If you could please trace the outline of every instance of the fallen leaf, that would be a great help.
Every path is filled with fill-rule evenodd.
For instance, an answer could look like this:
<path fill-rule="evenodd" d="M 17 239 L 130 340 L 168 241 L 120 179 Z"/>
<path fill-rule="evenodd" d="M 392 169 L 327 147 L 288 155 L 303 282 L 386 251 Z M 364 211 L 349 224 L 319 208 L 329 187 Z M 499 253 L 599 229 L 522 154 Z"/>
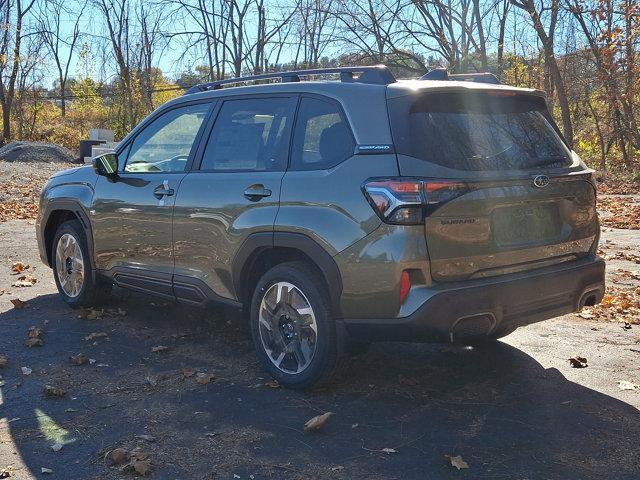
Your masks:
<path fill-rule="evenodd" d="M 576 315 L 584 319 L 592 319 L 596 318 L 596 315 L 593 314 L 591 310 L 585 309 Z"/>
<path fill-rule="evenodd" d="M 621 327 L 626 330 L 632 329 L 632 325 L 628 322 L 625 322 L 623 326 Z"/>
<path fill-rule="evenodd" d="M 6 356 L 0 355 L 0 368 L 2 368 L 6 365 L 8 361 Z"/>
<path fill-rule="evenodd" d="M 130 456 L 128 451 L 122 448 L 117 448 L 113 450 L 108 454 L 110 459 L 113 464 L 120 464 L 128 461 Z"/>
<path fill-rule="evenodd" d="M 63 448 L 64 444 L 59 442 L 54 444 L 53 443 L 52 447 L 51 447 L 54 452 L 58 452 L 59 451 Z"/>
<path fill-rule="evenodd" d="M 42 346 L 44 343 L 42 339 L 43 333 L 42 329 L 38 327 L 33 326 L 28 329 L 27 334 L 27 338 L 25 341 L 25 345 L 29 347 L 38 346 Z"/>
<path fill-rule="evenodd" d="M 10 299 L 10 301 L 13 305 L 15 309 L 23 309 L 27 304 L 27 302 L 25 302 L 17 298 L 13 299 Z"/>
<path fill-rule="evenodd" d="M 30 375 L 32 373 L 32 369 L 28 367 L 21 367 L 22 374 L 26 376 Z"/>
<path fill-rule="evenodd" d="M 622 390 L 640 390 L 640 385 L 624 380 L 618 382 L 618 387 Z"/>
<path fill-rule="evenodd" d="M 154 353 L 165 353 L 169 350 L 169 346 L 159 345 L 157 346 L 152 347 L 151 352 Z"/>
<path fill-rule="evenodd" d="M 136 473 L 140 475 L 145 476 L 150 473 L 151 469 L 151 464 L 150 460 L 134 460 L 131 464 Z"/>
<path fill-rule="evenodd" d="M 304 426 L 304 430 L 315 430 L 313 431 L 319 430 L 323 427 L 329 418 L 329 417 L 333 415 L 333 412 L 327 412 L 321 415 L 316 416 L 307 421 Z"/>
<path fill-rule="evenodd" d="M 380 451 L 384 453 L 390 454 L 394 453 L 398 453 L 397 452 L 395 449 L 386 447 L 386 448 L 381 449 Z"/>
<path fill-rule="evenodd" d="M 72 364 L 78 366 L 86 364 L 89 360 L 84 354 L 80 353 L 78 354 L 70 357 L 70 360 Z"/>
<path fill-rule="evenodd" d="M 577 356 L 568 359 L 569 362 L 572 368 L 585 368 L 588 366 L 587 363 L 587 359 L 584 357 Z"/>
<path fill-rule="evenodd" d="M 27 338 L 25 341 L 25 345 L 28 347 L 41 346 L 45 345 L 44 344 L 43 340 L 39 338 Z"/>
<path fill-rule="evenodd" d="M 188 368 L 183 368 L 182 370 L 182 374 L 184 378 L 189 378 L 193 377 L 196 373 L 195 370 Z"/>
<path fill-rule="evenodd" d="M 403 385 L 411 386 L 415 386 L 419 383 L 417 379 L 412 377 L 405 377 L 405 376 L 401 374 L 398 378 L 399 383 Z"/>
<path fill-rule="evenodd" d="M 469 465 L 465 462 L 461 456 L 453 456 L 445 455 L 445 456 L 449 461 L 451 465 L 459 470 L 464 469 L 468 469 Z"/>
<path fill-rule="evenodd" d="M 12 472 L 15 470 L 12 465 L 8 465 L 0 470 L 0 479 L 4 479 L 9 478 L 12 476 Z"/>
<path fill-rule="evenodd" d="M 214 374 L 208 373 L 203 373 L 201 372 L 196 374 L 196 382 L 199 384 L 207 384 L 211 382 L 214 378 Z"/>
<path fill-rule="evenodd" d="M 1 288 L 0 289 L 0 296 L 4 294 L 6 290 Z"/>
<path fill-rule="evenodd" d="M 93 341 L 99 338 L 103 338 L 108 336 L 107 333 L 103 332 L 94 332 L 84 338 L 87 341 Z"/>
<path fill-rule="evenodd" d="M 45 467 L 41 467 L 41 473 L 44 474 L 52 474 L 53 472 L 53 470 Z"/>
<path fill-rule="evenodd" d="M 62 397 L 66 395 L 66 391 L 60 388 L 51 386 L 49 385 L 45 385 L 44 389 L 44 393 L 46 396 L 55 397 Z"/>
<path fill-rule="evenodd" d="M 265 383 L 265 386 L 275 389 L 280 388 L 281 386 L 278 381 L 275 379 Z"/>
<path fill-rule="evenodd" d="M 20 277 L 19 276 L 18 280 L 13 283 L 12 282 L 12 286 L 17 287 L 32 287 L 36 282 L 37 284 L 37 279 L 34 277 L 30 275 L 24 275 Z"/>
<path fill-rule="evenodd" d="M 29 265 L 22 262 L 14 262 L 11 269 L 14 274 L 17 274 L 22 272 L 25 270 L 29 269 L 30 267 Z"/>

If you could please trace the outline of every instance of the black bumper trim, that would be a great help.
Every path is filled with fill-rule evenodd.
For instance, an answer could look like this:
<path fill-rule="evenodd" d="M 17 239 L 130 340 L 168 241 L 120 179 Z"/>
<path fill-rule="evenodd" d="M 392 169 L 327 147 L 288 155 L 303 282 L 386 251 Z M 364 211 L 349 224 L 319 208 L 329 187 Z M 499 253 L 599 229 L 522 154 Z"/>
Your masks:
<path fill-rule="evenodd" d="M 481 336 L 499 337 L 518 327 L 559 316 L 579 310 L 586 301 L 599 303 L 604 295 L 605 262 L 599 257 L 591 256 L 585 259 L 530 271 L 446 285 L 441 284 L 428 299 L 412 314 L 406 317 L 394 318 L 346 319 L 341 320 L 348 334 L 359 341 L 411 341 L 418 342 L 463 340 L 456 337 L 456 326 L 462 319 L 467 323 L 476 316 L 488 325 Z M 482 316 L 494 317 L 490 322 Z"/>

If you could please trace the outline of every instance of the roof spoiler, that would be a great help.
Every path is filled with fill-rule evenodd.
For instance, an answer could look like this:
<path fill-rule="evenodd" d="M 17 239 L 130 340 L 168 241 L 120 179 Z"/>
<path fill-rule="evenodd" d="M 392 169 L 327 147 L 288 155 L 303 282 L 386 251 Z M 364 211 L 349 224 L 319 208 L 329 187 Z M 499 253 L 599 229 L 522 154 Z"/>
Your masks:
<path fill-rule="evenodd" d="M 501 84 L 501 83 L 497 76 L 492 73 L 487 72 L 481 73 L 450 74 L 449 74 L 446 68 L 436 68 L 428 72 L 420 78 L 421 80 L 452 81 L 463 81 L 493 84 Z"/>

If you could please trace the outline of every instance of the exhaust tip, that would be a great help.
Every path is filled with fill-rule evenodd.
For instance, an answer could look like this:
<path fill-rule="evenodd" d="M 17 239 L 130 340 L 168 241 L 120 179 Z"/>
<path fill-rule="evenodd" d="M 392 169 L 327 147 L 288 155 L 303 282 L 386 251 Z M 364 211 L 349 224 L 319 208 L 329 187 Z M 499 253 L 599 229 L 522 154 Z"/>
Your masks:
<path fill-rule="evenodd" d="M 459 318 L 450 330 L 450 341 L 482 337 L 488 336 L 494 328 L 496 324 L 496 317 L 491 313 L 483 313 Z"/>

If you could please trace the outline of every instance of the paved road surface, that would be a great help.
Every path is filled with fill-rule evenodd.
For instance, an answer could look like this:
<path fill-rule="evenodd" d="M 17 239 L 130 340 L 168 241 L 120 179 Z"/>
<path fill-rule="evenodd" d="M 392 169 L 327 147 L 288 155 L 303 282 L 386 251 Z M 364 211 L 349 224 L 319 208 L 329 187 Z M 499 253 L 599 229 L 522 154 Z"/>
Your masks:
<path fill-rule="evenodd" d="M 204 312 L 117 290 L 113 307 L 126 311 L 126 315 L 93 320 L 81 319 L 57 298 L 51 272 L 38 262 L 32 222 L 16 221 L 0 224 L 0 287 L 11 291 L 0 296 L 0 350 L 10 361 L 0 372 L 0 470 L 12 464 L 12 478 L 111 479 L 131 477 L 105 461 L 103 455 L 114 448 L 139 449 L 150 455 L 153 465 L 152 478 L 171 479 L 301 478 L 468 479 L 637 479 L 640 468 L 640 391 L 620 391 L 618 380 L 640 383 L 640 325 L 626 331 L 617 323 L 599 323 L 568 316 L 521 329 L 493 347 L 479 350 L 448 346 L 378 344 L 368 354 L 351 360 L 331 387 L 305 394 L 270 388 L 251 351 L 247 332 L 234 311 Z M 20 260 L 35 266 L 36 285 L 30 288 L 11 288 L 10 263 Z M 303 432 L 304 421 L 327 410 L 335 413 L 321 433 Z M 603 236 L 638 249 L 640 231 L 607 231 Z M 28 348 L 22 344 L 31 325 L 44 329 L 44 346 Z M 213 382 L 202 385 L 182 374 L 183 368 L 216 375 Z M 471 468 L 459 472 L 448 463 L 444 455 L 461 455 Z M 62 388 L 67 392 L 63 399 L 43 396 L 44 384 Z M 572 369 L 566 359 L 576 355 L 587 357 L 589 368 Z M 82 353 L 96 362 L 81 366 L 71 365 L 69 356 Z M 18 297 L 28 301 L 28 308 L 14 310 L 8 299 Z M 639 269 L 637 265 L 613 261 L 609 268 Z M 105 332 L 108 337 L 88 342 L 85 337 L 95 332 Z M 158 344 L 170 347 L 166 353 L 150 352 Z M 32 369 L 30 376 L 22 375 L 22 366 Z M 59 452 L 51 449 L 55 443 L 65 444 Z M 53 470 L 53 474 L 41 474 L 42 467 Z M 150 435 L 154 441 L 142 439 L 138 435 Z M 398 453 L 384 453 L 386 447 Z"/>

